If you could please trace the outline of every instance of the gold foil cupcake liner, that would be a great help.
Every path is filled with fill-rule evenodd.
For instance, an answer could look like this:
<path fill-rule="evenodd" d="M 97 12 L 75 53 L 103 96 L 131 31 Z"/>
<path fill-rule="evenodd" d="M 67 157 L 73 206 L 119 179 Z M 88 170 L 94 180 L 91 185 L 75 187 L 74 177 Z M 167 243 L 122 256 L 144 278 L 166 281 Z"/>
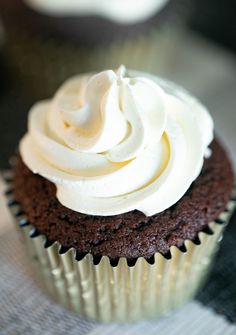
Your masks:
<path fill-rule="evenodd" d="M 221 213 L 218 219 L 210 223 L 204 231 L 200 232 L 194 241 L 186 240 L 182 248 L 171 246 L 169 255 L 165 257 L 157 251 L 151 262 L 140 256 L 132 267 L 122 256 L 116 266 L 112 266 L 109 258 L 105 256 L 98 261 L 90 254 L 86 254 L 80 261 L 74 248 L 68 249 L 63 247 L 57 242 L 48 241 L 46 237 L 39 234 L 37 230 L 29 224 L 21 211 L 20 206 L 13 200 L 11 189 L 6 193 L 10 210 L 21 228 L 20 230 L 36 269 L 46 290 L 53 299 L 67 308 L 85 317 L 105 322 L 116 321 L 131 321 L 162 316 L 168 313 L 190 299 L 194 297 L 208 273 L 209 267 L 221 241 L 223 232 L 236 205 L 236 195 L 235 191 L 227 205 L 225 211 Z M 9 175 L 7 179 L 9 184 Z"/>

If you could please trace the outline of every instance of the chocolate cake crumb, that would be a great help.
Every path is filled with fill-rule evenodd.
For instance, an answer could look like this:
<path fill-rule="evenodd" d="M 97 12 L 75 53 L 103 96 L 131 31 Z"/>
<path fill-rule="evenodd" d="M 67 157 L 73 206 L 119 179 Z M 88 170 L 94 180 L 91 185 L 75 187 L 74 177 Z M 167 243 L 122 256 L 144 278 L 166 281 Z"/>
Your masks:
<path fill-rule="evenodd" d="M 67 208 L 60 204 L 56 197 L 56 188 L 52 183 L 40 176 L 32 173 L 24 164 L 19 156 L 13 169 L 14 175 L 13 186 L 14 197 L 20 204 L 29 222 L 42 234 L 46 235 L 49 240 L 58 241 L 65 247 L 74 247 L 78 254 L 92 253 L 96 258 L 105 255 L 115 260 L 123 256 L 130 260 L 141 256 L 149 259 L 156 251 L 166 255 L 172 246 L 183 247 L 185 239 L 195 240 L 199 232 L 207 229 L 208 223 L 216 219 L 225 208 L 230 197 L 233 186 L 233 171 L 229 160 L 225 151 L 217 141 L 213 141 L 210 147 L 212 151 L 211 157 L 205 160 L 201 173 L 186 193 L 178 202 L 168 209 L 155 215 L 148 217 L 137 210 L 119 215 L 111 216 L 96 216 L 81 214 Z"/>

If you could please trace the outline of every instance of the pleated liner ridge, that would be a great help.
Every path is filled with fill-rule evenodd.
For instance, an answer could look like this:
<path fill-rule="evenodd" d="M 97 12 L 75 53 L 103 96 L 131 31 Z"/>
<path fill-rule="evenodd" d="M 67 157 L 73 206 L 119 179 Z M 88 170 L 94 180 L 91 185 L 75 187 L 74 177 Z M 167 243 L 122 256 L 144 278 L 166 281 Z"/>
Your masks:
<path fill-rule="evenodd" d="M 82 256 L 77 254 L 75 248 L 67 249 L 55 241 L 50 241 L 38 232 L 26 219 L 18 203 L 14 200 L 11 189 L 11 171 L 7 171 L 4 176 L 9 187 L 6 196 L 8 200 L 8 205 L 19 226 L 29 253 L 46 290 L 52 298 L 67 308 L 85 317 L 105 322 L 118 321 L 131 321 L 162 316 L 194 297 L 201 286 L 208 272 L 209 266 L 218 248 L 219 243 L 222 238 L 222 234 L 236 205 L 236 192 L 234 188 L 232 197 L 226 207 L 225 211 L 221 213 L 218 219 L 210 223 L 205 231 L 199 233 L 195 241 L 186 240 L 183 247 L 179 248 L 172 246 L 169 255 L 164 256 L 158 252 L 154 254 L 151 260 L 140 257 L 136 260 L 135 264 L 131 264 L 122 256 L 114 266 L 106 255 L 97 260 L 90 253 Z"/>

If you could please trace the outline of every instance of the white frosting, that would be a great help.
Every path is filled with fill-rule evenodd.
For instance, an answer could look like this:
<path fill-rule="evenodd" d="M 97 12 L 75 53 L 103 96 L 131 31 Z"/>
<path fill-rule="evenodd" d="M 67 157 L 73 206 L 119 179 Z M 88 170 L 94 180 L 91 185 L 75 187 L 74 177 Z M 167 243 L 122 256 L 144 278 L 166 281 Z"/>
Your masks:
<path fill-rule="evenodd" d="M 172 84 L 146 74 L 131 71 L 131 76 L 127 76 L 125 68 L 121 66 L 116 73 L 110 70 L 93 75 L 75 77 L 67 81 L 58 91 L 52 100 L 40 102 L 33 106 L 29 115 L 28 132 L 20 142 L 20 152 L 24 162 L 34 173 L 38 173 L 55 184 L 57 188 L 57 198 L 65 206 L 76 211 L 93 215 L 115 215 L 137 209 L 148 215 L 156 214 L 170 207 L 182 197 L 199 174 L 202 168 L 204 156 L 213 137 L 213 122 L 207 110 L 196 100 L 187 93 Z"/>
<path fill-rule="evenodd" d="M 27 4 L 37 11 L 55 16 L 86 15 L 95 15 L 102 16 L 117 22 L 127 24 L 142 21 L 147 19 L 162 9 L 162 7 L 166 4 L 168 0 L 24 0 Z"/>

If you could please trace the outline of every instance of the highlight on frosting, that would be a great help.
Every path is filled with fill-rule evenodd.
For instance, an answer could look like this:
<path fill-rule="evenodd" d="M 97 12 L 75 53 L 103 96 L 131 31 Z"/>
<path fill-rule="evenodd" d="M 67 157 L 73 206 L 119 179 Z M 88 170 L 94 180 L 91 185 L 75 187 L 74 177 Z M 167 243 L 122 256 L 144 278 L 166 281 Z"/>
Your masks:
<path fill-rule="evenodd" d="M 38 11 L 44 13 L 56 16 L 89 15 L 96 15 L 104 17 L 119 23 L 128 24 L 146 20 L 162 9 L 169 0 L 24 0 L 29 6 Z"/>
<path fill-rule="evenodd" d="M 213 138 L 213 122 L 207 110 L 195 99 L 186 92 L 170 83 L 144 73 L 126 70 L 122 65 L 117 71 L 109 70 L 92 75 L 77 76 L 65 82 L 52 99 L 35 104 L 29 113 L 28 132 L 20 142 L 20 152 L 24 162 L 33 172 L 39 174 L 54 183 L 57 189 L 57 198 L 63 205 L 75 211 L 93 215 L 114 215 L 136 210 L 142 211 L 147 216 L 156 214 L 172 206 L 183 196 L 202 169 L 204 156 L 209 154 L 208 146 Z"/>

